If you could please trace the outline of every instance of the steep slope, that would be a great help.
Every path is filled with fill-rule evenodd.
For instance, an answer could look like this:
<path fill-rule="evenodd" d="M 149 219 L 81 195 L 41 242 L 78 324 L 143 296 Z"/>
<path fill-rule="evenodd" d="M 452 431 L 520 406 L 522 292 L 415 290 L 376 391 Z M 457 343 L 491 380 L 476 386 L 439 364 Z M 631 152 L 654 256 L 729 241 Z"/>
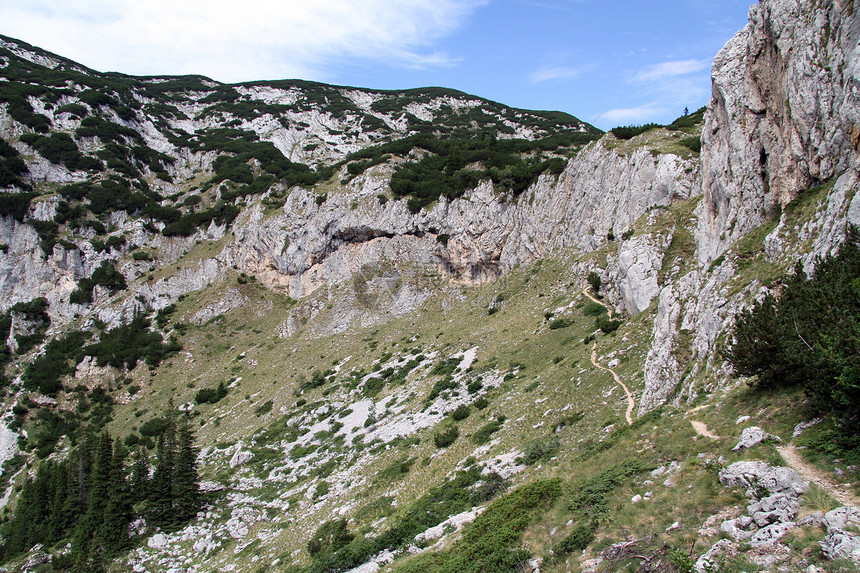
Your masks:
<path fill-rule="evenodd" d="M 565 115 L 517 110 L 446 89 L 381 92 L 292 81 L 224 86 L 203 78 L 136 78 L 101 73 L 3 37 L 0 129 L 3 135 L 0 305 L 8 348 L 2 452 L 6 508 L 27 504 L 19 487 L 47 461 L 76 460 L 87 433 L 106 429 L 155 463 L 156 442 L 176 405 L 196 430 L 205 505 L 192 521 L 159 526 L 147 499 L 138 503 L 134 530 L 108 569 L 143 571 L 274 570 L 307 571 L 587 570 L 688 570 L 721 563 L 728 570 L 801 570 L 852 554 L 851 510 L 821 518 L 836 505 L 784 468 L 773 436 L 821 449 L 828 425 L 805 425 L 801 391 L 762 394 L 735 380 L 722 354 L 738 312 L 772 289 L 799 259 L 809 269 L 844 240 L 848 224 L 860 224 L 855 145 L 851 139 L 857 19 L 850 3 L 764 1 L 750 11 L 750 23 L 714 60 L 714 94 L 701 123 L 693 116 L 623 141 Z M 44 546 L 11 556 L 12 567 L 50 558 L 60 571 L 78 554 L 47 532 Z M 856 485 L 851 458 L 828 466 Z M 702 155 L 681 143 L 702 131 Z"/>

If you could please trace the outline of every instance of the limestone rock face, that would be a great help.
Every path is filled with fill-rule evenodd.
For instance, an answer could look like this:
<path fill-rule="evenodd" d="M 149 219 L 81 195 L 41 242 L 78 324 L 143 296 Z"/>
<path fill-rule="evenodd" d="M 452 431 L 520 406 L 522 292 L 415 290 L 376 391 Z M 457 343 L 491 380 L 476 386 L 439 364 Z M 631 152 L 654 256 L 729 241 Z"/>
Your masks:
<path fill-rule="evenodd" d="M 856 532 L 860 522 L 860 509 L 853 507 L 841 507 L 828 512 L 825 516 L 823 522 L 827 531 L 827 535 L 820 543 L 821 548 L 828 559 L 849 559 L 860 566 L 860 536 Z"/>
<path fill-rule="evenodd" d="M 285 289 L 293 297 L 303 297 L 323 285 L 342 283 L 368 267 L 387 261 L 394 265 L 417 264 L 431 267 L 455 279 L 476 284 L 497 278 L 518 264 L 530 262 L 563 248 L 572 247 L 587 252 L 601 246 L 610 232 L 622 232 L 652 206 L 666 205 L 698 193 L 696 162 L 668 154 L 655 157 L 644 148 L 624 156 L 595 142 L 570 161 L 559 178 L 546 175 L 514 202 L 495 193 L 487 181 L 463 197 L 450 201 L 443 198 L 429 210 L 410 214 L 404 201 L 377 202 L 376 196 L 387 191 L 384 169 L 372 169 L 352 181 L 346 191 L 317 204 L 315 194 L 299 188 L 291 193 L 280 215 L 268 217 L 256 206 L 236 231 L 236 240 L 223 256 L 224 261 L 261 278 L 267 286 Z M 660 239 L 628 241 L 620 256 L 632 266 L 626 272 L 625 307 L 634 313 L 644 309 L 657 292 L 655 267 L 659 267 Z"/>
<path fill-rule="evenodd" d="M 779 205 L 786 205 L 799 191 L 857 167 L 857 147 L 860 140 L 860 111 L 857 88 L 860 77 L 860 17 L 850 4 L 836 0 L 768 0 L 751 6 L 748 25 L 717 54 L 712 68 L 712 94 L 702 138 L 702 187 L 704 195 L 699 211 L 698 256 L 703 265 L 715 259 L 738 238 L 764 221 L 765 216 Z"/>

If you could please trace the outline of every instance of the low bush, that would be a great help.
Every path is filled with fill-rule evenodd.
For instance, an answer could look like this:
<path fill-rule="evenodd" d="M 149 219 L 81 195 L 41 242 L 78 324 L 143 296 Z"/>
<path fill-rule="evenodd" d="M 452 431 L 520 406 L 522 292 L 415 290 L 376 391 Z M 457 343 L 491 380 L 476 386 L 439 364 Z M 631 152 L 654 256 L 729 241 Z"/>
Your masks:
<path fill-rule="evenodd" d="M 461 421 L 465 419 L 470 415 L 471 411 L 468 405 L 463 404 L 459 406 L 451 412 L 451 416 L 453 420 L 457 421 Z"/>
<path fill-rule="evenodd" d="M 538 462 L 550 459 L 557 454 L 561 447 L 560 440 L 555 436 L 547 436 L 533 439 L 526 444 L 522 458 L 522 463 L 529 465 L 533 465 Z"/>
<path fill-rule="evenodd" d="M 459 429 L 455 426 L 453 426 L 447 430 L 434 434 L 434 443 L 437 448 L 444 448 L 453 444 L 459 436 Z"/>
<path fill-rule="evenodd" d="M 228 391 L 223 381 L 215 388 L 208 388 L 199 390 L 195 396 L 195 402 L 198 404 L 207 404 L 205 403 L 213 404 L 219 401 L 227 395 Z"/>

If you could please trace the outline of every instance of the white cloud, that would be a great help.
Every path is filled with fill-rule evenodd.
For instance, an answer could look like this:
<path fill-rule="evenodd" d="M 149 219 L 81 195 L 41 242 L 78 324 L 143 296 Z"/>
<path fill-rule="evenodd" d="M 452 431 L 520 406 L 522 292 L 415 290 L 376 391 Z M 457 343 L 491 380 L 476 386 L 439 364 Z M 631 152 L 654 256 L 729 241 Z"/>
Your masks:
<path fill-rule="evenodd" d="M 99 70 L 139 74 L 173 74 L 200 73 L 222 81 L 289 78 L 325 79 L 340 62 L 362 59 L 371 63 L 419 68 L 452 65 L 457 59 L 434 49 L 434 42 L 454 31 L 484 0 L 241 0 L 27 0 L 0 0 L 4 33 L 52 51 Z"/>
<path fill-rule="evenodd" d="M 601 120 L 614 123 L 615 125 L 637 123 L 643 123 L 667 113 L 671 110 L 668 108 L 658 103 L 650 103 L 645 105 L 629 108 L 617 108 L 608 110 L 600 114 L 595 120 Z"/>
<path fill-rule="evenodd" d="M 687 60 L 681 60 L 664 62 L 649 66 L 633 75 L 632 82 L 639 83 L 654 82 L 702 71 L 710 65 L 710 60 L 703 60 L 689 59 Z"/>
<path fill-rule="evenodd" d="M 544 66 L 529 75 L 529 82 L 536 83 L 561 79 L 570 79 L 578 76 L 586 70 L 585 68 L 577 68 L 562 66 Z"/>

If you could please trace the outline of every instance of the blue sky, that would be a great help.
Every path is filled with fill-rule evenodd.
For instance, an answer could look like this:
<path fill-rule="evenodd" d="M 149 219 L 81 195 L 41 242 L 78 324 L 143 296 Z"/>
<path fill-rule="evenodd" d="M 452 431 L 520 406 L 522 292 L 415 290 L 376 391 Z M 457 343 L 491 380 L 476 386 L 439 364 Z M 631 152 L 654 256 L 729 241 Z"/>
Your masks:
<path fill-rule="evenodd" d="M 605 130 L 616 125 L 671 121 L 688 107 L 691 111 L 705 104 L 710 96 L 710 67 L 715 53 L 744 25 L 751 0 L 242 0 L 0 0 L 0 32 L 65 56 L 98 70 L 138 74 L 171 74 L 200 73 L 224 82 L 294 78 L 381 89 L 441 86 L 454 88 L 516 107 L 566 111 Z"/>

